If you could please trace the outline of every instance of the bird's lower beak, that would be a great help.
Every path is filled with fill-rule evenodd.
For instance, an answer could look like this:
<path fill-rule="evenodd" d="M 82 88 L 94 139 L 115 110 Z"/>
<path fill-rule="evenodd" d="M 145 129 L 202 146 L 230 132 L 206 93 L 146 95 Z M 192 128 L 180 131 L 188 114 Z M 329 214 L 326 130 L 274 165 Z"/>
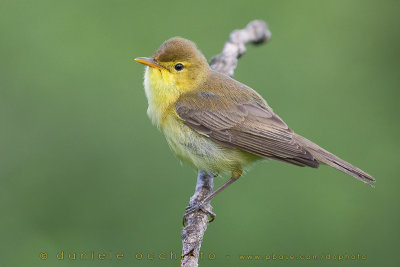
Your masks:
<path fill-rule="evenodd" d="M 159 64 L 154 60 L 156 59 L 144 57 L 137 57 L 139 58 L 135 58 L 135 62 L 136 61 L 143 64 L 153 68 L 155 68 L 167 70 L 167 68 Z"/>

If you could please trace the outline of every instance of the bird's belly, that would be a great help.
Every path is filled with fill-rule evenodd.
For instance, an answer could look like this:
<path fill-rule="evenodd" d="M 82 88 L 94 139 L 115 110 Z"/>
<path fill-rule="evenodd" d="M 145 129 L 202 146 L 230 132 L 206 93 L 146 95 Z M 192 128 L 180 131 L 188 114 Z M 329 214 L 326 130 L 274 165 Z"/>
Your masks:
<path fill-rule="evenodd" d="M 221 145 L 215 142 L 208 137 L 200 134 L 190 128 L 177 118 L 170 116 L 164 123 L 162 128 L 167 141 L 171 148 L 181 160 L 190 164 L 199 170 L 216 173 L 215 174 L 234 171 L 232 170 L 242 169 L 250 163 L 260 158 L 258 157 L 236 148 L 232 148 Z"/>

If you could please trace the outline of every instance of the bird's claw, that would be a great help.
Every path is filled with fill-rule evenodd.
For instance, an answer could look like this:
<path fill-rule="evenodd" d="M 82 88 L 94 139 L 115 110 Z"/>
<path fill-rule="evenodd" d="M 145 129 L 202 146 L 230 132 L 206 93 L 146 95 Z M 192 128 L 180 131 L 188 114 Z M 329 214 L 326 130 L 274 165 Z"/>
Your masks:
<path fill-rule="evenodd" d="M 201 211 L 206 214 L 210 217 L 209 223 L 210 223 L 215 220 L 216 214 L 211 211 L 204 208 L 205 203 L 201 202 L 194 205 L 190 205 L 186 207 L 186 211 L 183 217 L 183 225 L 184 227 L 187 220 L 187 216 L 195 212 L 200 211 Z"/>

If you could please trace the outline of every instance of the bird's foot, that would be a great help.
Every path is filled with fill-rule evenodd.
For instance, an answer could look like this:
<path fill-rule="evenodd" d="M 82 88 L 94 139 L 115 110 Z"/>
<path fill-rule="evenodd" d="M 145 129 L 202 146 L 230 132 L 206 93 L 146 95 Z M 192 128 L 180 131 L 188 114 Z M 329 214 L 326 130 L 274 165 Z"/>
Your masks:
<path fill-rule="evenodd" d="M 215 220 L 216 214 L 211 211 L 204 208 L 205 203 L 203 202 L 201 202 L 193 205 L 189 205 L 186 209 L 186 211 L 183 217 L 183 223 L 184 227 L 186 222 L 187 222 L 187 216 L 195 212 L 200 211 L 201 211 L 206 214 L 210 217 L 209 222 L 210 223 Z"/>

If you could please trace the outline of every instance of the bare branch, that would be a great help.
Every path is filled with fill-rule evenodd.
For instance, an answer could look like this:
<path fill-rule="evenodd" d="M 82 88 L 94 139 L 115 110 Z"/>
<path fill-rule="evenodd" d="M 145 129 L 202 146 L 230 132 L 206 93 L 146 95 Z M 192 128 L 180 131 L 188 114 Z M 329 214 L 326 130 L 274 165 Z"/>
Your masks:
<path fill-rule="evenodd" d="M 181 266 L 198 266 L 198 257 L 204 233 L 206 230 L 208 223 L 208 217 L 205 213 L 201 212 L 196 212 L 187 216 L 187 226 L 181 231 L 182 246 L 183 244 Z M 190 200 L 190 205 L 194 205 L 200 202 L 213 192 L 213 188 L 214 182 L 213 183 L 214 176 L 213 174 L 209 174 L 199 171 L 197 180 L 196 189 L 194 194 Z M 207 203 L 204 208 L 208 210 L 212 209 L 210 203 Z"/>
<path fill-rule="evenodd" d="M 230 40 L 225 43 L 222 53 L 212 58 L 210 64 L 211 68 L 217 71 L 228 75 L 233 77 L 234 71 L 237 66 L 238 58 L 245 54 L 246 50 L 245 45 L 249 43 L 257 44 L 261 44 L 268 41 L 271 37 L 271 33 L 267 25 L 264 21 L 260 20 L 254 20 L 249 23 L 244 29 L 238 30 L 234 30 L 230 35 Z"/>
<path fill-rule="evenodd" d="M 238 30 L 234 30 L 230 35 L 230 40 L 225 43 L 222 53 L 212 58 L 210 64 L 211 68 L 215 70 L 233 77 L 234 71 L 237 66 L 238 59 L 247 51 L 245 45 L 249 43 L 258 44 L 264 43 L 270 39 L 271 34 L 266 23 L 261 20 L 253 20 L 244 29 Z M 198 258 L 204 234 L 207 228 L 208 222 L 208 216 L 204 213 L 200 211 L 191 214 L 187 216 L 187 225 L 182 231 L 181 235 L 183 248 L 182 253 L 181 266 L 186 267 L 198 267 Z M 195 193 L 190 200 L 190 205 L 192 206 L 199 203 L 213 192 L 213 174 L 209 174 L 199 171 L 197 181 Z M 210 211 L 212 210 L 210 203 L 206 203 L 205 208 Z"/>

